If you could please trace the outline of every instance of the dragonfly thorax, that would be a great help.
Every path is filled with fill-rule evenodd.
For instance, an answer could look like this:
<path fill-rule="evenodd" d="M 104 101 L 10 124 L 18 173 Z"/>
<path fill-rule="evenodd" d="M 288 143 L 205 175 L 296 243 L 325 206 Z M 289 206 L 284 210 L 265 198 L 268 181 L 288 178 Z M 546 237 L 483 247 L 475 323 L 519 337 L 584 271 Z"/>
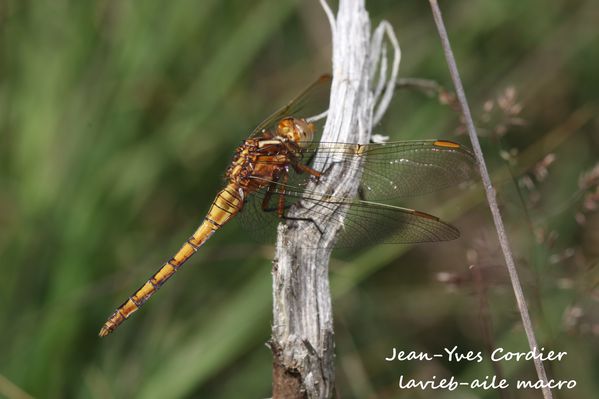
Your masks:
<path fill-rule="evenodd" d="M 270 136 L 246 140 L 237 150 L 232 162 L 226 173 L 225 177 L 228 181 L 247 195 L 269 184 L 279 176 L 280 171 L 290 164 L 290 157 L 295 151 L 286 145 L 287 139 Z"/>
<path fill-rule="evenodd" d="M 303 147 L 313 140 L 315 128 L 313 124 L 308 122 L 304 119 L 290 117 L 280 120 L 276 129 L 276 136 L 280 137 L 296 144 L 301 148 L 305 148 Z"/>

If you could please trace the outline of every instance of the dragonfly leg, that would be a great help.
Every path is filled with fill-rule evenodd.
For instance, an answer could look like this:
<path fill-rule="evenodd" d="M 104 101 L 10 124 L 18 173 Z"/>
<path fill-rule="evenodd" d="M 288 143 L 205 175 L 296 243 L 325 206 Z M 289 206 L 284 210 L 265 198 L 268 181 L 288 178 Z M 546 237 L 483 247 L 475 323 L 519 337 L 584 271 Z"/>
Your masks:
<path fill-rule="evenodd" d="M 284 188 L 288 181 L 289 176 L 287 170 L 282 169 L 280 178 L 282 185 L 278 185 L 277 191 L 279 196 L 278 200 L 277 211 L 279 218 L 284 218 L 285 208 L 285 188 Z"/>
<path fill-rule="evenodd" d="M 297 173 L 301 174 L 305 172 L 317 178 L 321 177 L 322 173 L 319 172 L 312 168 L 307 165 L 314 159 L 315 153 L 312 154 L 309 160 L 305 163 L 300 162 L 297 156 L 294 155 L 294 149 L 287 143 L 283 143 L 289 152 L 289 157 L 291 165 Z"/>
<path fill-rule="evenodd" d="M 275 209 L 269 208 L 269 205 L 272 198 L 273 192 L 274 194 L 274 189 L 276 186 L 276 182 L 272 182 L 268 187 L 262 201 L 261 207 L 264 212 L 269 212 Z"/>
<path fill-rule="evenodd" d="M 286 211 L 291 208 L 292 205 L 286 204 L 285 189 L 285 185 L 288 179 L 288 175 L 286 171 L 282 170 L 273 176 L 273 180 L 268 187 L 265 195 L 262 201 L 261 207 L 264 212 L 272 212 L 277 211 L 277 215 L 281 220 L 292 221 L 304 221 L 313 223 L 322 236 L 323 231 L 313 218 L 302 218 L 290 217 L 286 215 Z M 272 195 L 276 192 L 279 196 L 276 208 L 271 206 Z"/>
<path fill-rule="evenodd" d="M 288 175 L 287 171 L 284 171 L 281 177 L 282 179 L 282 184 L 279 189 L 278 214 L 280 218 L 284 220 L 299 221 L 304 221 L 313 223 L 322 236 L 324 234 L 322 230 L 316 221 L 312 218 L 300 218 L 290 217 L 286 216 L 284 210 L 286 209 L 285 204 L 285 196 L 284 187 L 288 180 Z M 307 167 L 308 169 L 312 169 Z M 320 176 L 320 174 L 317 175 Z"/>
<path fill-rule="evenodd" d="M 291 217 L 284 215 L 280 218 L 283 220 L 290 221 L 300 221 L 309 222 L 313 224 L 322 236 L 323 235 L 325 234 L 318 224 L 313 218 L 301 218 Z"/>
<path fill-rule="evenodd" d="M 277 186 L 281 177 L 281 170 L 273 172 L 272 180 L 268 186 L 264 197 L 261 206 L 263 211 L 270 212 L 274 211 L 274 208 L 269 207 L 272 197 L 275 192 L 279 193 Z"/>
<path fill-rule="evenodd" d="M 298 161 L 296 161 L 291 164 L 296 172 L 301 174 L 302 173 L 307 173 L 314 177 L 319 178 L 322 176 L 322 173 L 317 171 L 314 169 Z"/>
<path fill-rule="evenodd" d="M 265 212 L 272 212 L 277 211 L 277 213 L 279 209 L 277 203 L 277 207 L 271 206 L 270 201 L 271 203 L 272 197 L 275 192 L 276 183 L 271 183 L 262 201 L 261 209 Z M 291 206 L 292 205 L 286 205 L 284 204 L 283 208 L 284 210 L 288 210 Z"/>
<path fill-rule="evenodd" d="M 282 169 L 273 174 L 272 180 L 268 186 L 264 197 L 262 201 L 261 207 L 264 212 L 272 212 L 276 210 L 279 218 L 284 218 L 284 211 L 290 207 L 285 205 L 285 194 L 284 187 L 288 180 L 288 173 L 283 169 Z M 278 196 L 277 207 L 275 208 L 270 206 L 271 199 L 275 192 Z"/>

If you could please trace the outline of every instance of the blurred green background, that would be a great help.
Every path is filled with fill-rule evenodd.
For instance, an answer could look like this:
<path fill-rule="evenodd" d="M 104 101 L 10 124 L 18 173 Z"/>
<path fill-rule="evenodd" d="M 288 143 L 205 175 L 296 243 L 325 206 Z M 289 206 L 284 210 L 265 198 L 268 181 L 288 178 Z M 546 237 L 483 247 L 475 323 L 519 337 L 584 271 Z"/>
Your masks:
<path fill-rule="evenodd" d="M 127 1 L 1 0 L 0 11 L 0 398 L 261 398 L 270 396 L 271 355 L 265 344 L 270 334 L 272 247 L 251 244 L 237 225 L 227 225 L 140 311 L 106 340 L 96 335 L 107 315 L 174 253 L 202 219 L 221 183 L 234 149 L 254 125 L 320 74 L 330 70 L 330 31 L 318 1 L 277 0 Z M 460 0 L 440 2 L 498 191 L 540 344 L 547 348 L 569 352 L 564 361 L 548 364 L 549 374 L 560 380 L 576 379 L 577 388 L 555 392 L 557 398 L 592 398 L 599 390 L 599 296 L 597 264 L 599 253 L 599 216 L 594 210 L 599 170 L 580 179 L 599 159 L 599 120 L 596 116 L 599 87 L 599 3 L 595 0 Z M 494 344 L 513 351 L 526 349 L 518 315 L 484 197 L 474 187 L 422 200 L 417 207 L 455 222 L 464 235 L 458 240 L 442 244 L 374 247 L 348 257 L 335 255 L 330 263 L 336 322 L 338 392 L 345 398 L 540 398 L 538 391 L 512 389 L 501 396 L 494 390 L 408 391 L 396 387 L 400 375 L 422 379 L 452 375 L 464 381 L 500 373 L 510 381 L 535 377 L 531 362 L 474 363 L 462 362 L 385 362 L 392 348 L 439 353 L 446 347 L 480 351 Z M 385 18 L 393 24 L 403 49 L 401 76 L 433 79 L 450 88 L 450 82 L 427 1 L 368 1 L 373 24 Z M 374 131 L 398 139 L 442 137 L 466 142 L 454 111 L 418 91 L 400 90 L 383 124 Z"/>

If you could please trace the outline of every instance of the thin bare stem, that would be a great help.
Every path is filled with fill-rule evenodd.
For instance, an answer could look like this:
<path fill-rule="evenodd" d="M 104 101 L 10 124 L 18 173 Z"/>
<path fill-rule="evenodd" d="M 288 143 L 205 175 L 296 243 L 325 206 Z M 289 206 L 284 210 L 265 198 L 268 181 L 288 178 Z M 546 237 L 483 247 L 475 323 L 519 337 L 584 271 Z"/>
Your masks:
<path fill-rule="evenodd" d="M 484 159 L 470 110 L 447 33 L 437 0 L 429 0 L 446 59 L 459 102 L 461 106 L 467 129 L 478 165 L 487 199 L 492 215 L 498 236 L 500 245 L 503 253 L 525 332 L 531 351 L 538 347 L 527 305 L 518 275 L 510 246 L 496 198 L 496 192 L 492 184 Z M 539 379 L 547 383 L 547 376 L 542 361 L 534 357 L 534 364 Z M 542 391 L 545 399 L 553 398 L 550 388 L 544 387 Z"/>
<path fill-rule="evenodd" d="M 495 342 L 492 331 L 493 330 L 489 304 L 487 290 L 480 266 L 476 264 L 472 264 L 469 269 L 473 278 L 473 281 L 479 301 L 479 318 L 486 352 L 489 357 L 495 348 Z M 492 362 L 492 367 L 499 380 L 503 379 L 504 373 L 500 362 Z M 501 399 L 509 399 L 511 396 L 508 391 L 501 389 L 498 392 Z"/>

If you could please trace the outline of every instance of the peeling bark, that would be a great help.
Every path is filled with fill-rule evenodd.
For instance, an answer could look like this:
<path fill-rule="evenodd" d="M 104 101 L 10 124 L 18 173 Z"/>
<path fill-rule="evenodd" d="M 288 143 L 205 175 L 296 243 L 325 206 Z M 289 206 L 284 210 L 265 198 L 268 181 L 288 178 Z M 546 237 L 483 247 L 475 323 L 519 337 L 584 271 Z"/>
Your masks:
<path fill-rule="evenodd" d="M 338 215 L 345 209 L 328 209 L 329 215 L 321 210 L 317 213 L 305 208 L 293 207 L 289 216 L 297 219 L 310 218 L 324 231 L 322 235 L 312 222 L 298 221 L 288 222 L 279 226 L 276 255 L 273 264 L 273 321 L 270 345 L 273 353 L 273 399 L 313 398 L 327 399 L 335 396 L 334 339 L 333 319 L 328 274 L 328 263 L 336 232 L 343 227 Z M 321 2 L 330 22 L 333 38 L 333 77 L 329 110 L 321 141 L 327 142 L 368 143 L 373 121 L 377 122 L 386 109 L 394 89 L 399 63 L 399 48 L 389 24 L 382 22 L 371 37 L 369 17 L 363 0 L 340 0 L 336 19 L 326 2 Z M 353 197 L 356 193 L 361 175 L 360 165 L 335 163 L 331 158 L 324 166 L 327 175 L 308 189 L 343 197 Z M 395 49 L 395 56 L 389 72 L 384 44 L 385 33 Z"/>

